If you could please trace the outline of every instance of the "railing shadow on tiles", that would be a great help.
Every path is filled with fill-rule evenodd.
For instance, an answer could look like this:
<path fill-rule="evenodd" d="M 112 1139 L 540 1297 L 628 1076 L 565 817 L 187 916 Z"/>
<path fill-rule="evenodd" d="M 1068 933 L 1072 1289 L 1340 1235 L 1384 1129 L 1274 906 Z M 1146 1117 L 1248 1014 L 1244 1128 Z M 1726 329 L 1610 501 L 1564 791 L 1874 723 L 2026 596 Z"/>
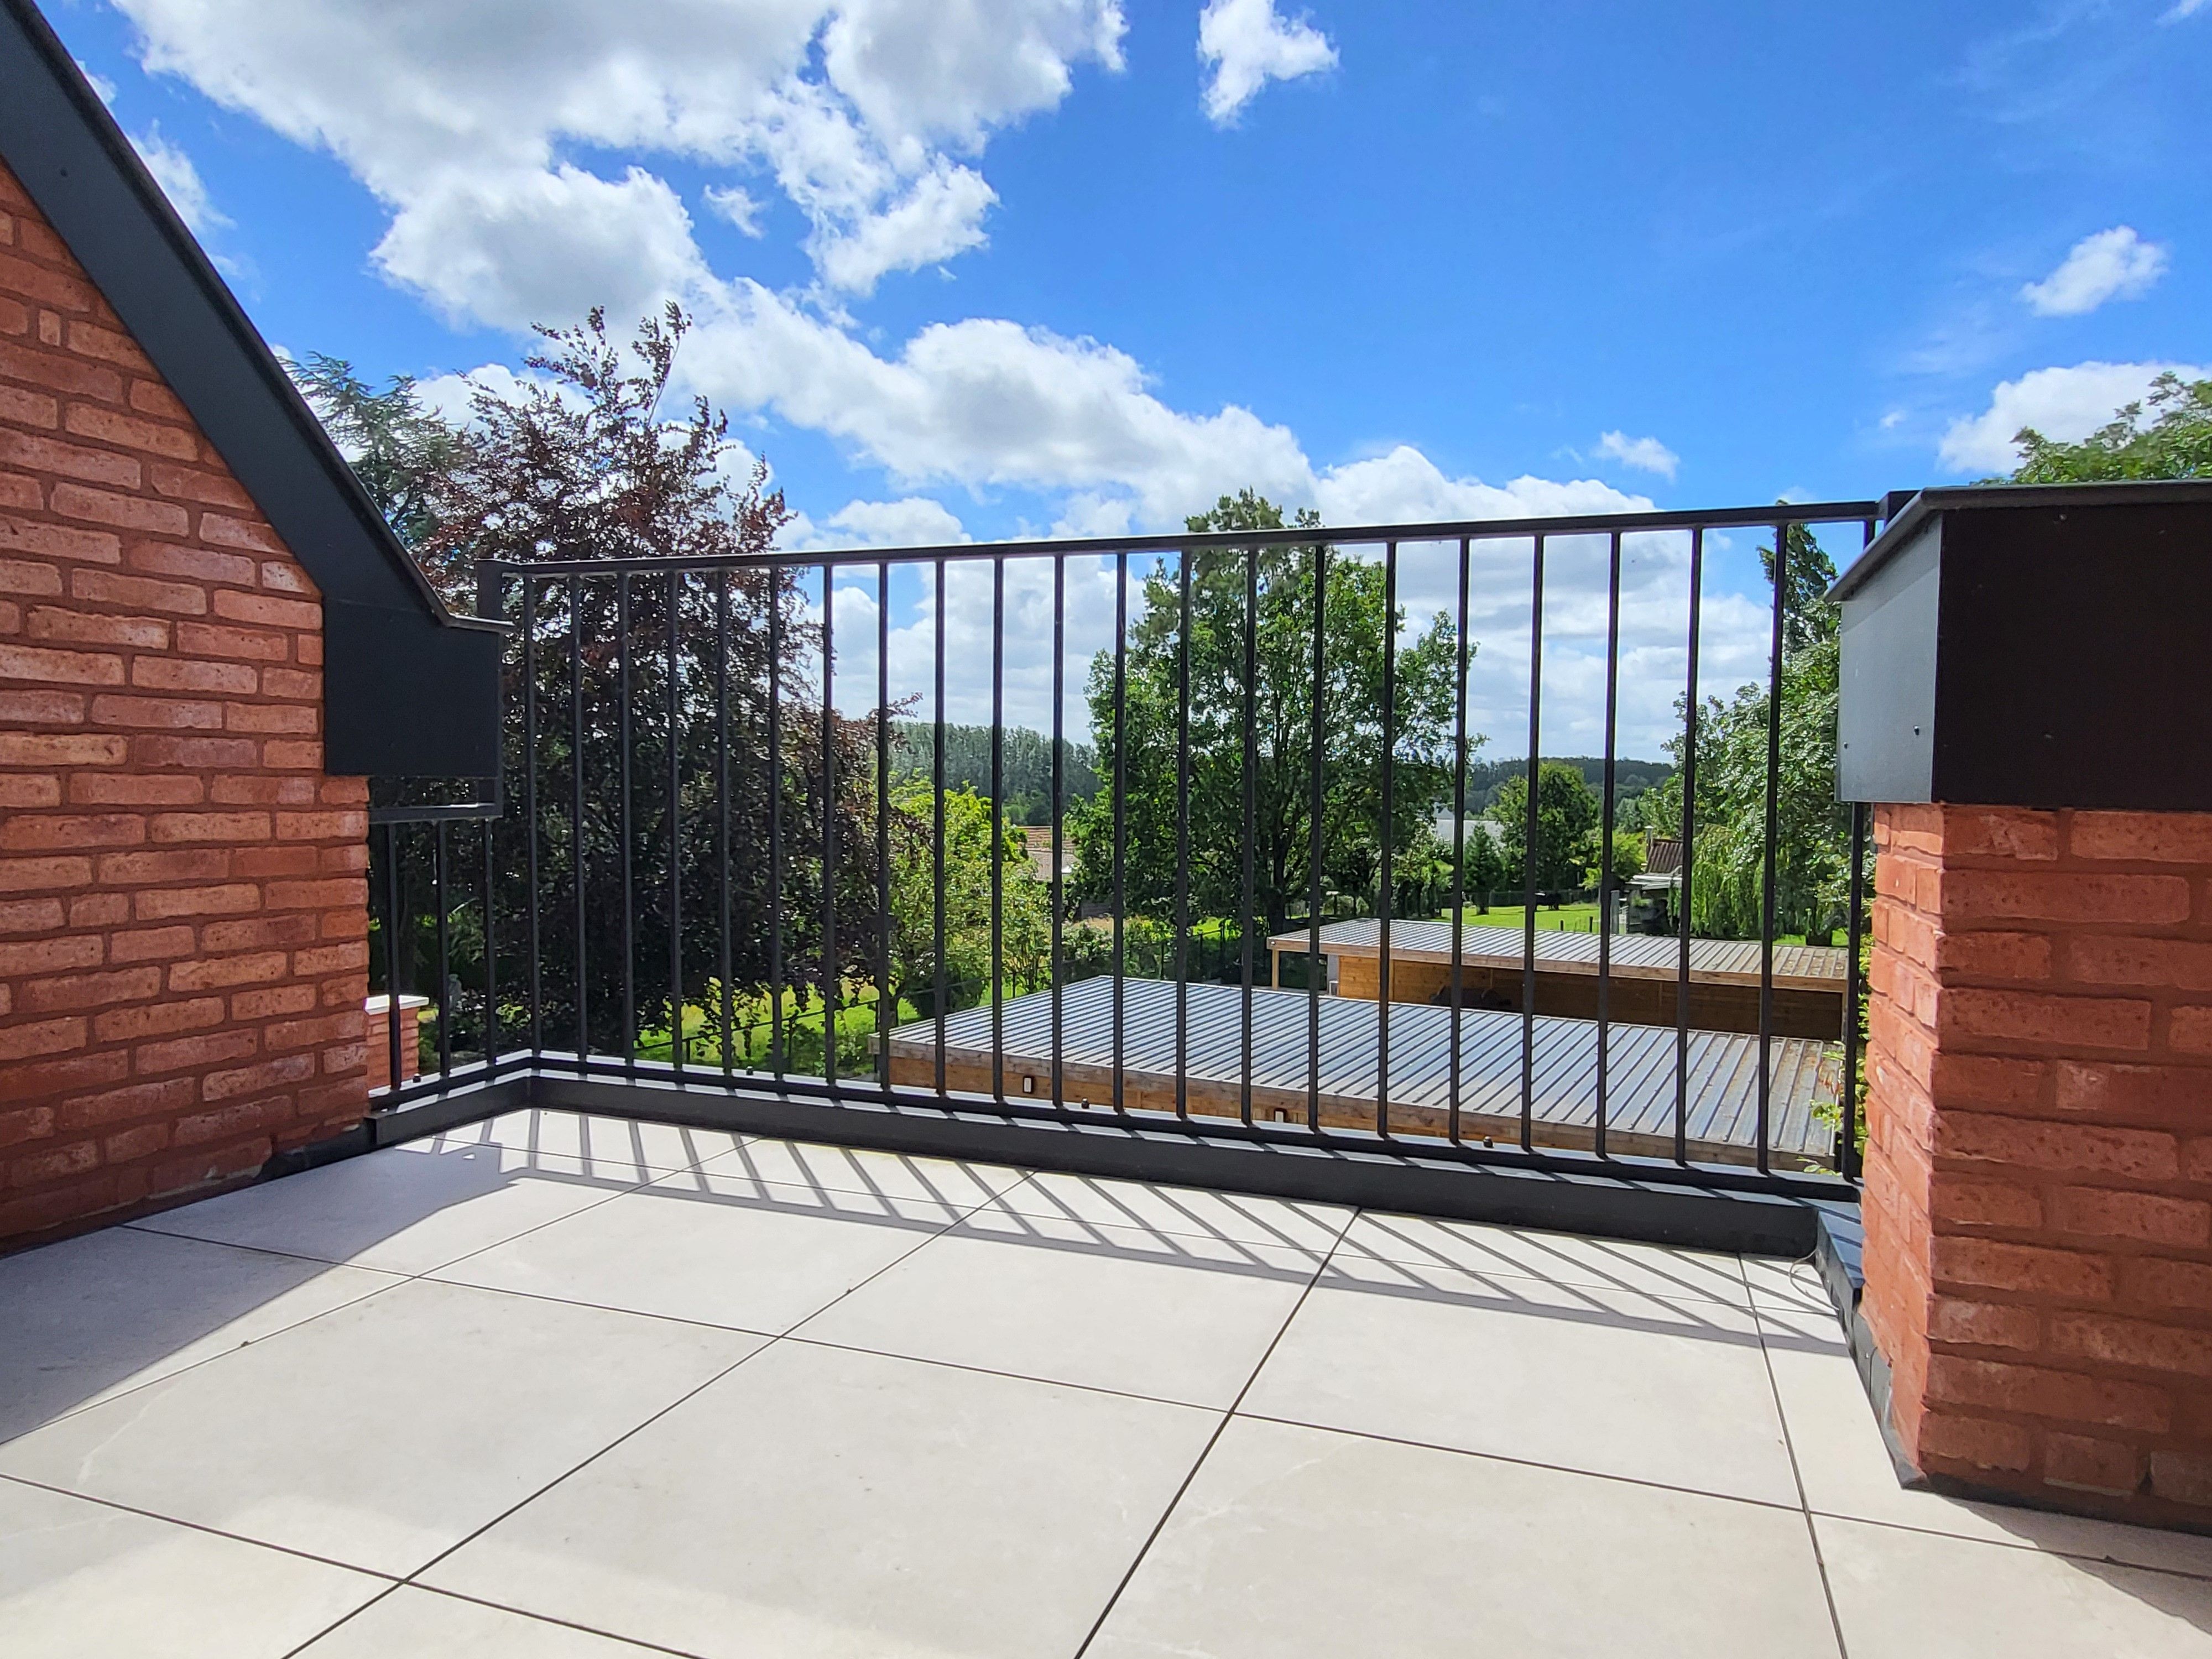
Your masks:
<path fill-rule="evenodd" d="M 1126 1121 L 1206 1140 L 1414 1152 L 1435 1159 L 1849 1197 L 1858 1170 L 1867 821 L 1834 799 L 1834 622 L 1823 600 L 1831 545 L 1853 553 L 1874 535 L 1880 504 L 1856 501 L 1738 509 L 678 559 L 483 564 L 478 609 L 514 625 L 504 678 L 505 775 L 432 799 L 380 793 L 371 810 L 371 986 L 383 1109 L 520 1072 L 652 1081 L 843 1104 L 936 1106 L 1002 1117 Z"/>

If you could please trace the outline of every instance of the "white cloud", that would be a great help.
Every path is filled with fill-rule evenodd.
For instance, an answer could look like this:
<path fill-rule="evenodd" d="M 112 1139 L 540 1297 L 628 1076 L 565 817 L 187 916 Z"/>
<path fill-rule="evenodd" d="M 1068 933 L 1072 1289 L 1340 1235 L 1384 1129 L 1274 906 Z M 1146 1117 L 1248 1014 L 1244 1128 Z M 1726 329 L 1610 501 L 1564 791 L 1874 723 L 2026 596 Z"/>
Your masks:
<path fill-rule="evenodd" d="M 2037 314 L 2047 316 L 2078 315 L 2092 312 L 2112 299 L 2135 299 L 2148 292 L 2168 267 L 2168 252 L 2163 246 L 2143 240 L 2131 227 L 2119 226 L 2087 236 L 2075 245 L 2064 260 L 2045 280 L 2023 286 L 2019 295 Z"/>
<path fill-rule="evenodd" d="M 2073 366 L 2045 368 L 1997 385 L 1984 412 L 1954 421 L 1941 441 L 1940 457 L 1945 465 L 1959 472 L 2007 471 L 2019 463 L 2014 434 L 2030 426 L 2055 441 L 2076 441 L 2109 422 L 2119 407 L 2142 399 L 2158 374 L 2171 370 L 2188 380 L 2212 376 L 2212 368 L 2171 363 L 2116 363 L 2089 362 Z"/>
<path fill-rule="evenodd" d="M 982 217 L 999 198 L 981 176 L 969 167 L 941 163 L 913 182 L 903 198 L 842 233 L 816 236 L 812 249 L 824 279 L 835 289 L 862 295 L 871 293 L 882 275 L 939 263 L 983 242 Z"/>
<path fill-rule="evenodd" d="M 747 237 L 758 239 L 765 234 L 759 217 L 764 210 L 764 206 L 741 186 L 708 186 L 703 192 L 703 199 L 709 210 L 733 226 Z"/>
<path fill-rule="evenodd" d="M 1228 125 L 1270 81 L 1292 79 L 1332 68 L 1339 62 L 1336 49 L 1325 35 L 1302 18 L 1287 21 L 1275 9 L 1274 0 L 1209 0 L 1200 17 L 1197 54 L 1213 69 L 1203 94 L 1205 111 L 1216 125 Z"/>
<path fill-rule="evenodd" d="M 612 180 L 563 163 L 551 169 L 447 173 L 418 183 L 409 207 L 395 218 L 373 256 L 391 276 L 422 293 L 458 324 L 471 318 L 518 332 L 536 321 L 571 322 L 592 304 L 605 305 L 618 328 L 669 299 L 695 293 L 708 276 L 685 209 L 666 182 L 635 166 Z"/>
<path fill-rule="evenodd" d="M 1621 431 L 1613 430 L 1601 434 L 1599 442 L 1599 452 L 1635 469 L 1664 476 L 1671 482 L 1676 477 L 1680 457 L 1655 437 L 1630 438 Z"/>
<path fill-rule="evenodd" d="M 230 226 L 233 222 L 213 207 L 208 191 L 190 156 L 181 149 L 167 141 L 156 125 L 131 142 L 186 225 L 198 235 L 205 236 L 211 229 Z M 112 86 L 101 95 L 112 100 Z"/>
<path fill-rule="evenodd" d="M 2212 0 L 2179 0 L 2163 15 L 2160 21 L 2168 24 L 2179 22 L 2204 9 Z"/>
<path fill-rule="evenodd" d="M 821 527 L 800 514 L 787 526 L 781 543 L 796 552 L 869 547 L 897 548 L 967 543 L 972 539 L 959 518 L 939 502 L 927 497 L 913 496 L 893 501 L 854 500 L 828 517 Z"/>
<path fill-rule="evenodd" d="M 668 155 L 735 170 L 766 167 L 815 225 L 810 245 L 826 282 L 864 289 L 888 270 L 935 262 L 975 244 L 991 192 L 978 173 L 949 158 L 980 152 L 994 131 L 1059 103 L 1084 62 L 1118 69 L 1124 21 L 1118 0 L 975 0 L 951 9 L 927 0 L 672 0 L 648 6 L 608 6 L 597 0 L 116 0 L 142 33 L 146 68 L 185 77 L 221 104 L 252 113 L 289 137 L 337 155 L 394 214 L 380 258 L 389 274 L 447 307 L 507 327 L 519 302 L 547 307 L 538 317 L 562 320 L 601 299 L 610 241 L 641 232 L 642 270 L 620 287 L 623 299 L 694 278 L 700 267 L 672 191 L 649 173 L 610 182 L 563 157 L 568 146 Z M 538 273 L 487 280 L 520 225 L 533 220 Z M 562 202 L 597 203 L 614 222 L 559 212 Z"/>

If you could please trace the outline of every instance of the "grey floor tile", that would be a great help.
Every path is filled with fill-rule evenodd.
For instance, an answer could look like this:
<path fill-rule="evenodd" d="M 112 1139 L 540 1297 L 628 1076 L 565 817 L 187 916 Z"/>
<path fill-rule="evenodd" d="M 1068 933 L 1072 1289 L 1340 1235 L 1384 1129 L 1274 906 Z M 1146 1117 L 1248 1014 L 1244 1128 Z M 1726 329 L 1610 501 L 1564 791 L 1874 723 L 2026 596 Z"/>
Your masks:
<path fill-rule="evenodd" d="M 270 1335 L 289 1326 L 403 1281 L 394 1276 L 117 1226 L 0 1260 L 0 1438 L 3 1443 L 74 1410 Z"/>
<path fill-rule="evenodd" d="M 410 1586 L 402 1585 L 301 1650 L 301 1659 L 644 1659 L 657 1650 Z"/>
<path fill-rule="evenodd" d="M 2197 1578 L 1821 1516 L 1814 1521 L 1844 1639 L 1856 1659 L 2174 1659 L 2212 1654 L 2212 1583 Z"/>
<path fill-rule="evenodd" d="M 1362 1654 L 1401 1659 L 1633 1656 L 1638 1659 L 1712 1659 L 1738 1654 L 1806 1659 L 1838 1651 L 1803 1516 L 1796 1512 L 1238 1417 L 1217 1442 L 1089 1650 L 1088 1659 L 1328 1659 Z"/>
<path fill-rule="evenodd" d="M 1218 1420 L 1188 1408 L 792 1342 L 775 1345 L 437 1565 L 426 1581 L 495 1602 L 708 1656 L 748 1659 L 1066 1659 L 1077 1648 Z"/>
<path fill-rule="evenodd" d="M 1343 1231 L 1354 1212 L 1343 1206 L 1087 1176 L 1042 1172 L 1004 1194 L 994 1208 L 1021 1215 L 1068 1222 L 1211 1238 L 1228 1242 L 1326 1251 Z"/>
<path fill-rule="evenodd" d="M 0 1472 L 388 1573 L 403 1576 L 757 1347 L 757 1339 L 699 1327 L 415 1280 L 63 1419 L 0 1448 Z"/>
<path fill-rule="evenodd" d="M 486 1144 L 574 1162 L 596 1179 L 642 1182 L 724 1155 L 743 1145 L 747 1137 L 732 1132 L 532 1107 L 447 1131 L 409 1145 L 441 1152 Z"/>
<path fill-rule="evenodd" d="M 1819 1512 L 2126 1564 L 2212 1577 L 2212 1538 L 2097 1521 L 2002 1504 L 1967 1502 L 1901 1486 L 1862 1383 L 1832 1313 L 1782 1312 L 1769 1305 L 1760 1312 L 1775 1382 L 1808 1505 Z"/>
<path fill-rule="evenodd" d="M 1793 1505 L 1798 1497 L 1753 1316 L 1748 1310 L 1694 1297 L 1674 1302 L 1638 1294 L 1340 1257 L 1333 1261 L 1262 1370 L 1243 1407 L 1248 1413 Z"/>
<path fill-rule="evenodd" d="M 422 1273 L 599 1202 L 635 1184 L 629 1176 L 597 1179 L 576 1159 L 488 1145 L 436 1150 L 421 1142 L 392 1147 L 152 1216 L 132 1225 L 149 1230 L 406 1273 Z"/>
<path fill-rule="evenodd" d="M 934 1203 L 805 1187 L 781 1187 L 702 1170 L 672 1176 L 460 1261 L 436 1275 L 441 1279 L 774 1334 L 805 1319 L 957 1221 L 961 1212 Z"/>
<path fill-rule="evenodd" d="M 808 1187 L 823 1191 L 872 1194 L 887 1200 L 942 1204 L 964 1211 L 1024 1181 L 1027 1171 L 1009 1166 L 817 1143 L 763 1139 L 752 1140 L 714 1159 L 706 1167 L 717 1177 L 732 1180 L 748 1179 L 780 1187 Z"/>
<path fill-rule="evenodd" d="M 1741 1261 L 1731 1255 L 1479 1223 L 1364 1212 L 1347 1234 L 1340 1255 L 1368 1255 L 1380 1261 L 1453 1268 L 1483 1276 L 1534 1277 L 1549 1281 L 1677 1299 L 1693 1296 L 1745 1305 L 1748 1299 Z"/>
<path fill-rule="evenodd" d="M 0 1479 L 0 1652 L 22 1659 L 277 1659 L 387 1588 L 387 1581 L 295 1555 Z"/>
<path fill-rule="evenodd" d="M 1749 1256 L 1741 1259 L 1754 1304 L 1791 1312 L 1808 1314 L 1826 1313 L 1832 1321 L 1835 1317 L 1834 1304 L 1817 1266 L 1809 1259 Z"/>
<path fill-rule="evenodd" d="M 1222 1408 L 1234 1401 L 1321 1263 L 1319 1253 L 994 1213 L 940 1237 L 806 1323 L 799 1333 L 807 1339 Z"/>

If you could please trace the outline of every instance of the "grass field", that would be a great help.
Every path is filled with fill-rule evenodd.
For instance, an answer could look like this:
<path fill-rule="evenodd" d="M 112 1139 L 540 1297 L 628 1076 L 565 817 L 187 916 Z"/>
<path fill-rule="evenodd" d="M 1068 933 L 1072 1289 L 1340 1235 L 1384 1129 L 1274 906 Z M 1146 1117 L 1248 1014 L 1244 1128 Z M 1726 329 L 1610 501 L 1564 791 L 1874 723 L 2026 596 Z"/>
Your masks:
<path fill-rule="evenodd" d="M 1537 928 L 1540 931 L 1595 932 L 1598 921 L 1598 908 L 1594 902 L 1552 908 L 1539 907 L 1535 913 Z M 1464 925 L 1502 927 L 1522 931 L 1525 927 L 1526 908 L 1494 906 L 1485 913 L 1469 906 L 1462 908 L 1462 915 Z M 1442 919 L 1449 921 L 1449 911 L 1442 912 Z"/>

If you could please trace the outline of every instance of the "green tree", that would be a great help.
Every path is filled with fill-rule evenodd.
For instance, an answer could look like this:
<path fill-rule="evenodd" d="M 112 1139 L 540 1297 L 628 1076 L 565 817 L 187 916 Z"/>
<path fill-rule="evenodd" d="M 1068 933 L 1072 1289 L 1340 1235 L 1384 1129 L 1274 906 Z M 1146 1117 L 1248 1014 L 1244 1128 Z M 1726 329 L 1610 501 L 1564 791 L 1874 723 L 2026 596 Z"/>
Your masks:
<path fill-rule="evenodd" d="M 1787 526 L 1777 812 L 1775 907 L 1777 932 L 1818 934 L 1840 921 L 1848 884 L 1849 809 L 1837 799 L 1838 611 L 1824 597 L 1835 575 L 1832 562 L 1808 528 Z M 1763 926 L 1767 764 L 1770 716 L 1769 687 L 1756 684 L 1741 686 L 1729 702 L 1709 697 L 1698 720 L 1696 755 L 1697 811 L 1691 891 L 1692 929 L 1705 937 L 1756 938 Z M 1680 833 L 1684 738 L 1673 742 L 1679 769 L 1650 794 L 1646 821 L 1666 834 Z M 1771 546 L 1758 550 L 1770 586 L 1776 574 Z"/>
<path fill-rule="evenodd" d="M 991 980 L 993 840 L 991 802 L 969 789 L 947 789 L 944 795 L 944 966 L 950 1011 L 988 998 Z M 932 791 L 928 783 L 910 781 L 893 787 L 894 842 L 890 882 L 890 965 L 893 996 L 927 1012 L 933 1008 L 939 961 L 936 942 L 937 882 Z M 1000 962 L 1001 981 L 1008 995 L 1038 988 L 1048 979 L 1053 921 L 1048 884 L 1037 878 L 1018 830 L 1006 825 L 996 864 L 1000 875 Z"/>
<path fill-rule="evenodd" d="M 793 1018 L 832 984 L 872 980 L 877 936 L 875 722 L 824 714 L 816 687 L 823 635 L 792 571 L 754 565 L 731 571 L 726 582 L 592 580 L 534 583 L 530 619 L 539 709 L 565 708 L 573 686 L 582 694 L 581 750 L 566 719 L 541 720 L 534 754 L 522 744 L 523 656 L 519 636 L 506 660 L 507 799 L 524 799 L 522 766 L 534 764 L 541 809 L 534 827 L 511 813 L 494 828 L 497 938 L 523 939 L 532 904 L 559 945 L 544 952 L 542 1027 L 571 1041 L 580 1000 L 596 1048 L 620 1053 L 626 996 L 642 1026 L 670 1026 L 680 1006 L 756 997 L 781 968 Z M 444 427 L 404 381 L 373 391 L 342 361 L 319 357 L 297 372 L 427 574 L 459 610 L 475 610 L 475 562 L 763 554 L 790 514 L 760 470 L 734 484 L 726 475 L 727 418 L 701 398 L 677 404 L 668 391 L 689 319 L 673 306 L 623 342 L 610 337 L 599 311 L 569 331 L 540 330 L 532 380 L 511 398 L 478 390 L 466 425 Z M 425 988 L 427 832 L 411 831 L 400 870 L 426 896 L 405 896 L 402 988 Z M 481 1024 L 480 967 L 456 959 L 465 1024 Z M 834 822 L 834 957 L 823 856 L 826 818 Z M 772 961 L 767 916 L 781 899 L 781 962 Z M 482 919 L 453 915 L 454 938 L 482 939 Z M 720 983 L 723 903 L 731 914 L 728 985 Z M 539 890 L 526 888 L 527 836 L 536 835 Z M 507 620 L 524 622 L 519 584 L 508 585 Z M 727 732 L 729 787 L 722 789 L 716 738 Z M 770 738 L 770 680 L 781 678 L 776 737 Z M 672 906 L 658 896 L 685 894 L 672 951 Z M 657 786 L 673 771 L 682 781 L 673 800 Z M 781 865 L 769 855 L 773 821 Z M 564 804 L 581 797 L 580 823 Z"/>
<path fill-rule="evenodd" d="M 1312 885 L 1315 567 L 1323 560 L 1320 876 L 1327 890 L 1372 896 L 1386 844 L 1395 856 L 1410 849 L 1449 791 L 1456 636 L 1444 617 L 1397 649 L 1393 814 L 1382 823 L 1383 641 L 1404 618 L 1386 615 L 1384 572 L 1377 563 L 1335 556 L 1316 538 L 1256 552 L 1255 675 L 1250 686 L 1254 811 L 1249 842 L 1244 830 L 1247 554 L 1242 549 L 1190 554 L 1188 872 L 1191 918 L 1239 916 L 1247 845 L 1255 866 L 1255 912 L 1273 932 L 1305 904 Z M 1122 756 L 1126 892 L 1129 911 L 1171 921 L 1176 900 L 1179 712 L 1182 654 L 1179 572 L 1164 560 L 1145 578 L 1139 609 L 1128 630 L 1126 692 L 1117 712 L 1115 655 L 1095 657 L 1087 689 L 1102 789 L 1073 816 L 1079 896 L 1108 900 L 1113 895 L 1115 754 Z M 1249 489 L 1186 521 L 1192 531 L 1286 528 L 1281 510 Z M 1319 530 L 1317 516 L 1307 510 L 1289 528 Z"/>
<path fill-rule="evenodd" d="M 2212 379 L 2187 383 L 2169 371 L 2154 380 L 2147 400 L 2152 417 L 2146 423 L 2143 402 L 2130 403 L 2118 410 L 2111 422 L 2078 443 L 2056 442 L 2030 427 L 2015 434 L 2023 459 L 2009 482 L 2039 483 L 2212 477 Z"/>
<path fill-rule="evenodd" d="M 1583 886 L 1586 870 L 1595 860 L 1601 801 L 1577 767 L 1555 760 L 1540 763 L 1537 788 L 1538 839 L 1534 860 L 1535 885 L 1540 891 L 1557 892 Z M 1525 771 L 1502 782 L 1491 815 L 1501 831 L 1503 862 L 1508 886 L 1528 884 L 1528 781 Z"/>
<path fill-rule="evenodd" d="M 435 523 L 432 498 L 441 477 L 453 468 L 459 457 L 459 440 L 453 428 L 420 400 L 413 377 L 394 375 L 380 391 L 358 375 L 349 361 L 313 352 L 305 362 L 287 363 L 291 375 L 402 544 L 414 550 L 428 539 Z"/>
<path fill-rule="evenodd" d="M 1049 736 L 1022 726 L 1004 727 L 1000 743 L 1001 793 L 1007 823 L 1048 826 L 1052 816 L 1053 745 Z M 945 778 L 947 788 L 967 787 L 988 796 L 990 788 L 992 729 L 988 725 L 946 725 Z M 894 772 L 902 779 L 933 778 L 934 721 L 905 719 L 893 724 Z M 1060 744 L 1061 799 L 1064 810 L 1088 799 L 1097 788 L 1093 755 L 1088 747 L 1063 738 Z"/>

